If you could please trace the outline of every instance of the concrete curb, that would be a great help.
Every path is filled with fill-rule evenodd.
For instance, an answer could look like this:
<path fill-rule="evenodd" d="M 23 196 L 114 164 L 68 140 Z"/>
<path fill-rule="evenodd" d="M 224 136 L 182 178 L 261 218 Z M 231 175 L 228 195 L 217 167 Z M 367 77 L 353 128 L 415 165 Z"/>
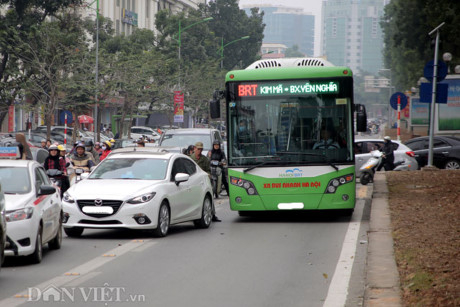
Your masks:
<path fill-rule="evenodd" d="M 396 264 L 394 254 L 391 224 L 388 202 L 388 191 L 385 172 L 377 172 L 374 178 L 371 211 L 368 236 L 368 248 L 366 278 L 366 284 L 364 298 L 364 306 L 375 307 L 379 306 L 392 307 L 401 307 L 402 303 L 400 293 L 400 284 L 399 275 Z"/>

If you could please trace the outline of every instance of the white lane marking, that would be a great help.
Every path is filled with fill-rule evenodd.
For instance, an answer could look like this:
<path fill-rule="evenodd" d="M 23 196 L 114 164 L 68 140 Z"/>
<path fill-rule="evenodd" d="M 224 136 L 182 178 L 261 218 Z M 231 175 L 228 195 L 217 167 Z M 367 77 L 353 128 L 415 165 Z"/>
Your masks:
<path fill-rule="evenodd" d="M 31 287 L 14 295 L 10 298 L 0 301 L 0 306 L 17 306 L 27 303 L 30 288 L 37 288 L 43 290 L 51 285 L 57 288 L 70 284 L 78 284 L 82 282 L 79 279 L 89 280 L 88 275 L 94 277 L 93 273 L 100 267 L 114 260 L 128 252 L 140 247 L 151 240 L 132 240 L 132 241 L 117 247 L 83 264 L 73 268 L 61 275 Z M 110 254 L 110 257 L 106 256 Z"/>
<path fill-rule="evenodd" d="M 357 201 L 354 213 L 350 222 L 344 241 L 339 259 L 328 290 L 327 296 L 323 305 L 323 307 L 333 307 L 344 306 L 347 298 L 349 283 L 354 262 L 359 232 L 360 230 L 362 215 L 365 201 Z"/>

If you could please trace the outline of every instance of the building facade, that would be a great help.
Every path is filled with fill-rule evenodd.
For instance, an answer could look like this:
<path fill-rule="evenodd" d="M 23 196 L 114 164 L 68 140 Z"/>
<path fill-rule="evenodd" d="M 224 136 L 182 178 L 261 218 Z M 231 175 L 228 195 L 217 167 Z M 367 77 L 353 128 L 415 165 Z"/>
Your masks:
<path fill-rule="evenodd" d="M 245 5 L 241 7 L 249 14 L 252 7 L 258 7 L 264 12 L 263 21 L 265 25 L 263 44 L 281 44 L 286 45 L 289 49 L 296 45 L 299 47 L 299 51 L 303 53 L 307 56 L 313 56 L 314 52 L 315 16 L 310 13 L 305 13 L 302 8 L 296 8 L 264 4 L 266 5 Z"/>
<path fill-rule="evenodd" d="M 173 13 L 176 13 L 184 11 L 188 9 L 197 9 L 199 4 L 207 2 L 205 0 L 98 0 L 101 15 L 112 20 L 114 29 L 116 35 L 124 34 L 129 35 L 137 28 L 147 29 L 155 31 L 155 15 L 161 10 L 167 10 Z M 82 10 L 83 17 L 89 16 L 93 16 L 97 6 L 97 2 L 95 0 L 88 9 Z"/>
<path fill-rule="evenodd" d="M 364 73 L 376 74 L 383 66 L 383 33 L 379 23 L 384 13 L 384 7 L 390 0 L 328 0 L 323 2 L 322 11 L 322 29 L 321 52 L 329 61 L 335 65 L 346 66 L 350 67 L 356 74 L 366 74 Z"/>

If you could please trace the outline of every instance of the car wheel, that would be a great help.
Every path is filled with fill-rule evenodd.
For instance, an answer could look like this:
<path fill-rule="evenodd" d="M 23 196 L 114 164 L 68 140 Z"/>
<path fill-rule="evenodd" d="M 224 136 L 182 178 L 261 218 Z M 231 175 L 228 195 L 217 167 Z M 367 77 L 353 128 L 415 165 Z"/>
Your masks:
<path fill-rule="evenodd" d="M 42 228 L 43 227 L 39 226 L 36 238 L 35 247 L 34 253 L 30 255 L 30 262 L 34 264 L 37 264 L 41 262 L 42 260 L 43 254 L 42 235 Z"/>
<path fill-rule="evenodd" d="M 200 219 L 194 221 L 194 223 L 195 227 L 200 228 L 208 228 L 211 224 L 212 219 L 213 215 L 212 202 L 209 196 L 207 195 L 204 200 L 203 202 L 202 211 L 202 215 Z"/>
<path fill-rule="evenodd" d="M 56 236 L 48 243 L 49 248 L 55 250 L 59 249 L 61 248 L 62 240 L 62 214 L 59 220 L 59 224 Z"/>
<path fill-rule="evenodd" d="M 70 228 L 64 228 L 64 231 L 68 237 L 80 237 L 84 230 L 84 228 L 80 227 L 74 227 Z"/>
<path fill-rule="evenodd" d="M 157 228 L 153 231 L 153 235 L 156 237 L 165 237 L 167 234 L 169 230 L 170 222 L 170 215 L 168 206 L 166 202 L 164 200 L 160 206 L 159 212 L 158 215 L 158 221 Z"/>
<path fill-rule="evenodd" d="M 460 169 L 460 162 L 456 160 L 450 160 L 448 161 L 447 161 L 444 168 L 447 169 Z"/>

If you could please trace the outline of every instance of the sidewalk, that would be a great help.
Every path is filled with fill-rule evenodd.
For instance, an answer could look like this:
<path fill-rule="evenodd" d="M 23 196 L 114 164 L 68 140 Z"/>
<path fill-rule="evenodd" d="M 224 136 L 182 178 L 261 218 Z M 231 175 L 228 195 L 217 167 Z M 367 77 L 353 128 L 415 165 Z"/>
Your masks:
<path fill-rule="evenodd" d="M 368 244 L 366 283 L 364 298 L 364 307 L 401 307 L 400 287 L 399 274 L 395 262 L 389 210 L 388 203 L 388 191 L 387 187 L 386 176 L 384 172 L 377 172 L 374 177 L 371 212 L 368 237 L 369 246 Z"/>

